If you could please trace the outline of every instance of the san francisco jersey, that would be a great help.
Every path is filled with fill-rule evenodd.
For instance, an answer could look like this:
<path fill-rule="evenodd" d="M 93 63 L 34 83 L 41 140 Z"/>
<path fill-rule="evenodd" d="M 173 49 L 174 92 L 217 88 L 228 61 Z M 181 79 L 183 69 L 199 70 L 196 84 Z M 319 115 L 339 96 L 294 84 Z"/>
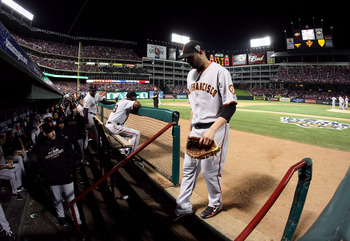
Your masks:
<path fill-rule="evenodd" d="M 234 102 L 237 103 L 237 99 L 232 81 L 231 76 L 228 70 L 217 63 L 212 62 L 208 67 L 199 73 L 196 69 L 190 71 L 187 77 L 187 85 L 190 103 L 193 115 L 192 124 L 215 122 L 218 118 L 223 107 L 223 106 L 228 105 Z"/>
<path fill-rule="evenodd" d="M 132 110 L 134 105 L 135 101 L 124 99 L 123 99 L 117 103 L 114 109 L 111 113 L 109 117 L 107 122 L 110 122 L 122 125 L 127 119 L 129 115 L 130 110 Z"/>
<path fill-rule="evenodd" d="M 89 112 L 95 114 L 98 112 L 98 102 L 101 102 L 103 99 L 100 95 L 96 93 L 94 98 L 90 94 L 89 92 L 84 99 L 84 108 L 90 109 L 89 110 Z"/>

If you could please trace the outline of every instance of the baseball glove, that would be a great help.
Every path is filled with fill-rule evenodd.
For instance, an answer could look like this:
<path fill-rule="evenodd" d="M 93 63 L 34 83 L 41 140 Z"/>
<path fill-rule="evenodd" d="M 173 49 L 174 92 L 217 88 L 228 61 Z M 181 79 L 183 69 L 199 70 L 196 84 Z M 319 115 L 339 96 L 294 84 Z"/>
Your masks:
<path fill-rule="evenodd" d="M 213 141 L 211 145 L 200 145 L 199 142 L 200 138 L 196 137 L 188 137 L 187 141 L 186 150 L 185 150 L 187 154 L 188 155 L 193 158 L 200 159 L 205 159 L 210 157 L 214 155 L 220 151 L 220 148 L 214 140 Z"/>

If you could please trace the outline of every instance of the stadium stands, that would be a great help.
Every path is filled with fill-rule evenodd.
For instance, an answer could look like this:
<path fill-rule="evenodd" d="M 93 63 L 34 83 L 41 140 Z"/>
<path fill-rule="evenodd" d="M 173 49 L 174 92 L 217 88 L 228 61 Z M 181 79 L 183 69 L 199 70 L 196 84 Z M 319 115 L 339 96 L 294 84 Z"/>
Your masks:
<path fill-rule="evenodd" d="M 56 55 L 71 56 L 78 57 L 78 44 L 74 45 L 64 44 L 56 42 L 39 39 L 22 37 L 12 33 L 12 35 L 16 41 L 20 44 L 39 52 L 52 54 Z M 107 46 L 101 46 L 83 45 L 81 52 L 81 57 L 94 58 L 120 59 L 131 60 L 142 60 L 137 55 L 132 49 L 122 48 L 118 48 Z"/>
<path fill-rule="evenodd" d="M 332 65 L 293 65 L 289 66 L 281 65 L 276 75 L 272 79 L 273 82 L 282 82 L 305 83 L 319 83 L 346 84 L 350 84 L 350 71 L 349 66 L 336 65 L 330 66 Z"/>

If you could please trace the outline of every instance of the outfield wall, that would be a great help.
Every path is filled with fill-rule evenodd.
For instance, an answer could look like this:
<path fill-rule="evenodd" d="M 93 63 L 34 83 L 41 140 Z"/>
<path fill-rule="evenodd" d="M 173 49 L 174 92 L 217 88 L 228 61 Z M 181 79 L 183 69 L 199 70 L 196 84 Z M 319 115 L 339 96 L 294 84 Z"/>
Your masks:
<path fill-rule="evenodd" d="M 251 100 L 260 100 L 280 102 L 287 102 L 302 103 L 315 104 L 332 105 L 332 101 L 330 100 L 321 100 L 311 99 L 297 98 L 279 97 L 269 97 L 259 96 L 255 96 L 251 98 L 242 98 L 238 97 L 238 99 Z M 336 105 L 340 104 L 338 103 L 340 102 L 336 101 Z"/>

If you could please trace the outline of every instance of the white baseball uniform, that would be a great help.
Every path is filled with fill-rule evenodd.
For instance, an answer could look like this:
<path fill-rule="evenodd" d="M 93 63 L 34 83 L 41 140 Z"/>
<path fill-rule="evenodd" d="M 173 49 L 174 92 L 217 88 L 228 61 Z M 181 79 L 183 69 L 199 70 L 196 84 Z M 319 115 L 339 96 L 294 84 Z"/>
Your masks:
<path fill-rule="evenodd" d="M 335 97 L 330 98 L 332 99 L 332 109 L 335 109 L 336 99 L 338 98 Z"/>
<path fill-rule="evenodd" d="M 135 101 L 124 99 L 123 99 L 117 103 L 114 109 L 111 113 L 107 121 L 106 128 L 108 128 L 112 133 L 117 134 L 123 137 L 127 137 L 131 138 L 131 142 L 133 146 L 131 150 L 131 152 L 132 152 L 137 149 L 140 139 L 140 132 L 137 130 L 129 128 L 125 125 L 124 124 L 127 119 L 129 115 L 130 110 L 132 110 L 134 105 Z"/>
<path fill-rule="evenodd" d="M 345 109 L 348 110 L 348 107 L 349 99 L 346 95 L 345 100 Z"/>
<path fill-rule="evenodd" d="M 237 99 L 230 74 L 225 68 L 216 63 L 212 62 L 208 67 L 199 73 L 194 69 L 189 72 L 187 79 L 187 84 L 191 109 L 193 114 L 192 121 L 192 130 L 189 136 L 201 137 L 219 117 L 223 106 L 228 105 L 233 103 L 237 103 Z M 186 153 L 183 166 L 183 177 L 180 189 L 180 193 L 177 199 L 177 207 L 175 211 L 178 214 L 187 214 L 192 212 L 192 206 L 190 203 L 190 198 L 195 187 L 197 178 L 201 170 L 205 179 L 208 191 L 209 206 L 214 208 L 218 207 L 222 207 L 222 199 L 221 178 L 228 148 L 229 132 L 229 124 L 227 123 L 220 128 L 216 133 L 214 139 L 221 148 L 221 151 L 216 155 L 207 159 L 199 160 L 189 157 Z"/>
<path fill-rule="evenodd" d="M 96 93 L 94 98 L 90 94 L 89 92 L 85 97 L 84 100 L 84 108 L 88 109 L 88 119 L 90 127 L 90 129 L 95 137 L 95 140 L 97 140 L 98 134 L 97 129 L 94 122 L 93 117 L 97 114 L 98 110 L 98 102 L 101 102 L 103 99 L 100 95 Z"/>
<path fill-rule="evenodd" d="M 344 107 L 344 100 L 340 95 L 339 97 L 339 109 L 343 109 Z"/>

